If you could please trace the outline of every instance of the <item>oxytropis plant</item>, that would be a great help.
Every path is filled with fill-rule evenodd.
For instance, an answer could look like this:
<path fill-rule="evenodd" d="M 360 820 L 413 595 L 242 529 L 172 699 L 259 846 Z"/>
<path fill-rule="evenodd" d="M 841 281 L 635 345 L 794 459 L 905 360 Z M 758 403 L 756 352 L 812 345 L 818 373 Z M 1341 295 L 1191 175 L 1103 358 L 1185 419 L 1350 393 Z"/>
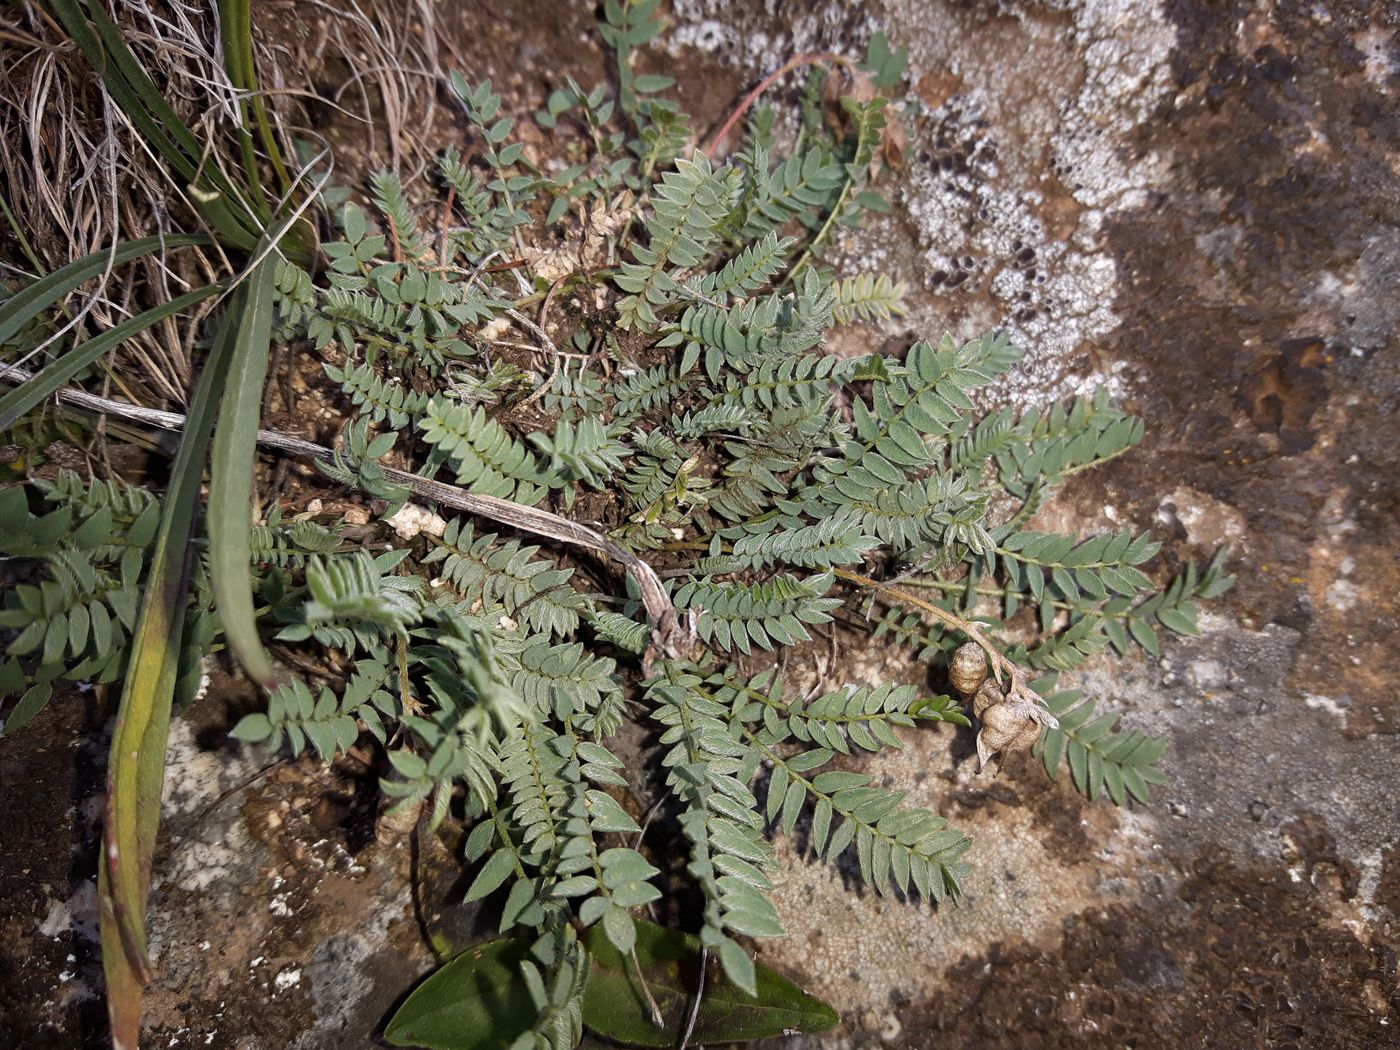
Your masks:
<path fill-rule="evenodd" d="M 1036 530 L 1035 514 L 1063 480 L 1126 451 L 1144 430 L 1103 395 L 1035 410 L 979 409 L 979 394 L 1017 366 L 1018 352 L 1004 336 L 917 341 L 898 354 L 842 358 L 823 349 L 828 330 L 899 315 L 905 287 L 890 274 L 832 273 L 823 260 L 837 233 L 883 205 L 871 182 L 900 137 L 888 93 L 903 68 L 879 36 L 863 64 L 813 63 L 796 111 L 747 110 L 742 144 L 727 158 L 695 148 L 687 117 L 661 95 L 672 82 L 633 71 L 633 51 L 657 33 L 656 2 L 610 3 L 602 32 L 618 54 L 618 91 L 563 86 L 533 120 L 551 132 L 549 154 L 519 138 L 489 83 L 453 82 L 475 131 L 466 150 L 448 149 L 425 184 L 407 187 L 387 171 L 373 178 L 366 207 L 332 191 L 319 198 L 335 228 L 312 264 L 276 257 L 266 276 L 274 337 L 320 368 L 320 392 L 344 410 L 336 448 L 273 432 L 260 439 L 275 454 L 315 458 L 325 489 L 377 515 L 369 525 L 268 509 L 233 560 L 196 542 L 177 679 L 188 693 L 220 635 L 268 687 L 267 708 L 239 721 L 234 736 L 276 750 L 332 756 L 370 737 L 386 763 L 387 824 L 463 824 L 472 898 L 499 901 L 501 940 L 462 955 L 414 994 L 386 1031 L 393 1042 L 434 1047 L 574 1047 L 586 1026 L 628 1041 L 730 1040 L 832 1023 L 831 1013 L 752 961 L 747 939 L 781 936 L 767 832 L 803 829 L 812 854 L 830 864 L 849 857 L 870 890 L 956 902 L 976 851 L 948 821 L 873 783 L 862 755 L 899 747 L 926 722 L 970 724 L 957 695 L 972 702 L 980 759 L 1034 750 L 1052 777 L 1064 766 L 1087 796 L 1147 802 L 1164 745 L 1057 685 L 1057 674 L 1109 650 L 1158 649 L 1157 626 L 1194 634 L 1197 602 L 1229 587 L 1221 557 L 1159 585 L 1145 570 L 1159 544 L 1128 531 L 1081 538 Z M 0 626 L 13 632 L 0 676 L 11 733 L 43 707 L 57 682 L 121 679 L 158 539 L 159 499 L 137 487 L 65 476 L 0 493 L 0 552 L 33 568 L 6 598 Z M 865 635 L 886 644 L 901 675 L 887 682 L 845 681 L 838 653 Z M 670 886 L 696 893 L 687 940 L 640 920 Z M 236 568 L 253 600 L 246 617 L 219 590 Z M 274 665 L 268 643 L 298 660 Z"/>

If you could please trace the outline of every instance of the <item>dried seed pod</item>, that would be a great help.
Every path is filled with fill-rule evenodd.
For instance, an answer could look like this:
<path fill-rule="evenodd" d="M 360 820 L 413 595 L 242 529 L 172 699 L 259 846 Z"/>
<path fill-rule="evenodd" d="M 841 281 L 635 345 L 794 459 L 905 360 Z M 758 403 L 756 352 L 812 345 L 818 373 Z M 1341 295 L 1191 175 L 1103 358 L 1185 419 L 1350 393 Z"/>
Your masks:
<path fill-rule="evenodd" d="M 1039 738 L 1041 727 L 1031 706 L 1013 699 L 1001 698 L 999 702 L 988 702 L 978 714 L 982 725 L 976 741 L 980 764 L 984 767 L 995 753 L 1017 753 L 1029 750 Z M 977 702 L 982 702 L 985 687 L 978 695 Z"/>
<path fill-rule="evenodd" d="M 974 698 L 974 714 L 980 720 L 987 709 L 1004 701 L 1005 697 L 1000 687 L 992 679 L 986 679 L 980 686 Z"/>
<path fill-rule="evenodd" d="M 1018 753 L 1030 750 L 1040 737 L 1042 730 L 1041 724 L 1033 720 L 1027 720 L 1021 730 L 1013 740 L 1004 750 L 1008 753 Z"/>
<path fill-rule="evenodd" d="M 979 745 L 985 745 L 989 752 L 998 752 L 1008 748 L 1017 738 L 1028 722 L 1024 715 L 1011 704 L 1002 702 L 988 706 L 980 716 L 981 728 L 979 735 Z"/>
<path fill-rule="evenodd" d="M 949 678 L 952 686 L 965 695 L 971 696 L 977 693 L 987 679 L 988 671 L 986 657 L 981 647 L 977 643 L 969 642 L 955 649 L 950 661 Z"/>

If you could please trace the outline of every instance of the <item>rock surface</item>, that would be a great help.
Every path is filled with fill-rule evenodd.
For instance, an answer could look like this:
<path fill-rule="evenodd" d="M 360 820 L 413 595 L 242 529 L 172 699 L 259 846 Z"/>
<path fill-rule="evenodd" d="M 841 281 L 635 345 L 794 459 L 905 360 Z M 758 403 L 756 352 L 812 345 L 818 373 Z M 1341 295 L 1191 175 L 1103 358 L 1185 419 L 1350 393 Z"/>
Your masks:
<path fill-rule="evenodd" d="M 1102 383 L 1147 420 L 1147 440 L 1134 453 L 1073 484 L 1053 509 L 1063 525 L 1154 527 L 1172 564 L 1230 543 L 1240 584 L 1213 607 L 1201 639 L 1168 642 L 1162 660 L 1093 665 L 1075 682 L 1141 727 L 1170 734 L 1169 782 L 1149 807 L 1092 806 L 1021 758 L 995 781 L 974 776 L 969 739 L 931 730 L 878 772 L 974 835 L 976 872 L 958 910 L 874 897 L 783 843 L 779 906 L 792 938 L 763 945 L 763 957 L 837 1005 L 847 1021 L 824 1045 L 907 1047 L 1375 1047 L 1393 1045 L 1400 1022 L 1399 662 L 1400 382 L 1400 8 L 1381 3 L 932 2 L 748 4 L 676 0 L 667 53 L 646 58 L 676 76 L 701 126 L 792 53 L 830 49 L 858 55 L 876 27 L 910 50 L 908 168 L 889 216 L 840 245 L 847 267 L 890 270 L 914 287 L 907 318 L 848 336 L 863 351 L 949 330 L 962 337 L 1006 325 L 1028 349 L 1027 368 L 998 392 L 1006 403 L 1034 405 Z M 373 842 L 372 775 L 349 760 L 326 772 L 307 762 L 268 770 L 221 733 L 251 701 L 226 682 L 174 733 L 166 825 L 152 910 L 160 973 L 151 997 L 149 1046 L 270 1050 L 363 1047 L 388 1009 L 432 963 L 421 929 L 472 930 L 450 854 L 440 845 Z M 95 708 L 54 709 L 27 735 L 0 745 L 6 825 L 0 840 L 0 1046 L 101 1046 L 91 879 L 103 741 Z M 553 6 L 518 0 L 491 13 L 489 34 L 450 27 L 456 58 L 534 106 L 566 70 L 592 84 L 605 68 L 583 4 L 554 21 Z M 910 672 L 875 654 L 842 667 L 850 681 Z"/>

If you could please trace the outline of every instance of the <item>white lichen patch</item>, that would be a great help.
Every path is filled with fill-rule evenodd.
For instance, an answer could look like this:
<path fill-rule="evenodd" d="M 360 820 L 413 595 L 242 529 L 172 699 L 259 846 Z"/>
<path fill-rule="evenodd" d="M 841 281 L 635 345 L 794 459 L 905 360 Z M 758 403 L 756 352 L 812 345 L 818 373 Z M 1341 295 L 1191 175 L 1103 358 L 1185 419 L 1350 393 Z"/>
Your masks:
<path fill-rule="evenodd" d="M 300 985 L 302 980 L 302 971 L 300 967 L 288 966 L 278 972 L 273 981 L 274 994 L 282 993 Z"/>
<path fill-rule="evenodd" d="M 783 34 L 754 33 L 714 0 L 679 0 L 667 46 L 705 50 L 752 76 L 771 71 L 796 54 L 834 48 L 856 57 L 877 28 L 911 52 L 907 79 L 914 89 L 901 106 L 915 128 L 906 174 L 882 187 L 895 198 L 896 215 L 840 237 L 828 254 L 838 272 L 892 272 L 928 293 L 911 297 L 909 316 L 885 329 L 936 338 L 945 328 L 966 339 L 990 328 L 1005 328 L 1028 351 L 1021 367 L 998 386 L 998 396 L 1019 405 L 1038 405 L 1107 385 L 1114 396 L 1123 394 L 1132 378 L 1123 367 L 1088 355 L 1121 322 L 1115 308 L 1121 277 L 1103 239 L 1114 214 L 1141 206 L 1171 178 L 1165 157 L 1129 145 L 1171 87 L 1169 61 L 1176 33 L 1158 3 L 1147 0 L 1103 0 L 988 9 L 895 0 L 883 8 L 883 25 L 868 12 L 830 1 L 783 19 Z M 898 246 L 911 228 L 917 254 L 911 257 Z"/>
<path fill-rule="evenodd" d="M 1339 722 L 1344 729 L 1348 718 L 1348 705 L 1335 698 L 1323 695 L 1311 693 L 1304 693 L 1303 697 L 1305 705 L 1311 709 L 1322 711 Z"/>
<path fill-rule="evenodd" d="M 1375 25 L 1356 36 L 1356 44 L 1365 57 L 1365 74 L 1369 82 L 1383 94 L 1388 95 L 1392 93 L 1394 79 L 1400 71 L 1400 57 L 1396 50 L 1394 34 Z"/>
<path fill-rule="evenodd" d="M 1061 120 L 1053 141 L 1054 161 L 1067 188 L 1082 205 L 1106 211 L 1142 206 L 1150 189 L 1166 182 L 1165 160 L 1152 153 L 1134 157 L 1125 145 L 1133 131 L 1148 120 L 1156 103 L 1170 87 L 1169 57 L 1176 40 L 1176 29 L 1166 18 L 1160 4 L 1149 0 L 1091 0 L 1063 4 L 1074 20 L 1073 39 L 1085 69 L 1078 91 L 1061 106 Z"/>
<path fill-rule="evenodd" d="M 240 822 L 207 829 L 195 832 L 198 837 L 180 837 L 175 843 L 175 851 L 162 874 L 165 879 L 187 892 L 200 893 L 223 887 L 231 889 L 241 884 L 243 872 L 247 864 L 248 834 Z"/>
<path fill-rule="evenodd" d="M 1368 923 L 1382 923 L 1385 917 L 1381 909 L 1377 907 L 1376 898 L 1384 871 L 1385 856 L 1383 850 L 1377 848 L 1362 852 L 1357 857 L 1358 878 L 1355 902 L 1357 909 Z"/>
<path fill-rule="evenodd" d="M 56 939 L 70 934 L 79 939 L 96 943 L 99 917 L 95 880 L 83 880 L 66 900 L 52 900 L 47 914 L 37 928 L 42 936 Z"/>
<path fill-rule="evenodd" d="M 947 63 L 939 73 L 961 86 L 928 114 L 943 142 L 963 164 L 917 167 L 901 196 L 924 252 L 924 284 L 965 304 L 958 335 L 994 326 L 1007 328 L 1027 351 L 1027 357 L 1002 392 L 1020 404 L 1039 404 L 1107 382 L 1115 395 L 1122 392 L 1123 373 L 1097 363 L 1088 376 L 1074 356 L 1115 330 L 1120 320 L 1114 308 L 1121 276 L 1104 243 L 1104 227 L 1116 211 L 1140 206 L 1169 176 L 1161 157 L 1131 155 L 1125 144 L 1168 88 L 1168 60 L 1175 33 L 1155 3 L 1105 2 L 1065 6 L 1075 26 L 1067 35 L 1060 16 L 1045 10 L 971 19 L 963 12 L 910 3 L 893 5 L 890 18 L 918 61 L 923 55 Z M 995 54 L 1021 53 L 1025 60 L 987 61 L 988 48 Z M 968 294 L 981 285 L 989 294 L 980 301 Z M 929 71 L 912 68 L 911 80 Z"/>
<path fill-rule="evenodd" d="M 764 28 L 746 26 L 742 11 L 730 0 L 674 0 L 672 6 L 672 26 L 659 43 L 674 56 L 689 48 L 715 56 L 733 66 L 767 74 L 797 54 L 837 48 L 856 55 L 880 26 L 873 13 L 862 6 L 828 0 L 806 8 L 784 6 L 779 19 L 771 18 L 772 11 L 753 11 Z"/>
<path fill-rule="evenodd" d="M 1356 606 L 1360 591 L 1354 582 L 1342 576 L 1330 583 L 1327 592 L 1327 603 L 1335 612 L 1348 612 Z"/>
<path fill-rule="evenodd" d="M 162 805 L 167 823 L 174 816 L 199 811 L 219 797 L 223 792 L 247 779 L 257 769 L 250 752 L 245 755 L 203 748 L 195 738 L 193 728 L 187 720 L 176 717 L 170 723 L 162 797 Z"/>

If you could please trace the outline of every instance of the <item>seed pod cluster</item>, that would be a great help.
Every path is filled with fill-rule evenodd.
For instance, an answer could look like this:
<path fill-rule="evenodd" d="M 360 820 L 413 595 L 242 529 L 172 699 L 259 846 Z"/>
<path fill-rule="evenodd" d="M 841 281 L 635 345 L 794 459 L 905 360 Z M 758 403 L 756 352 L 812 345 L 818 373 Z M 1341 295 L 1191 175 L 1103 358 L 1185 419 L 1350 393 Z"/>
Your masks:
<path fill-rule="evenodd" d="M 998 753 L 1017 753 L 1029 750 L 1039 738 L 1042 724 L 1055 724 L 1054 719 L 1039 708 L 1037 701 L 1015 680 L 1007 694 L 988 674 L 987 658 L 981 646 L 971 641 L 955 650 L 950 660 L 949 679 L 954 688 L 973 699 L 973 711 L 980 723 L 977 744 L 980 765 L 984 767 L 992 756 Z"/>
<path fill-rule="evenodd" d="M 980 720 L 987 709 L 1002 703 L 1005 697 L 999 686 L 993 680 L 986 680 L 981 685 L 974 698 L 974 714 Z"/>

